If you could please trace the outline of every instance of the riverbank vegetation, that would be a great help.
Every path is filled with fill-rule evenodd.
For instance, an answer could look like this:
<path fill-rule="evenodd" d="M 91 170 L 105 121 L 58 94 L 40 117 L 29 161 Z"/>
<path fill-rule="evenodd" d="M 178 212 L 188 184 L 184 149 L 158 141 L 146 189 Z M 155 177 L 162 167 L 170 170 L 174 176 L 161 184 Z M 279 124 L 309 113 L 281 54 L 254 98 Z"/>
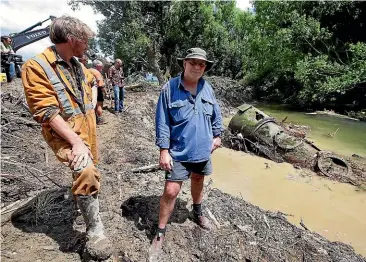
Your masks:
<path fill-rule="evenodd" d="M 183 52 L 190 47 L 199 46 L 207 50 L 210 58 L 216 61 L 216 65 L 209 74 L 229 77 L 241 81 L 243 85 L 250 87 L 255 99 L 291 104 L 310 110 L 332 109 L 339 113 L 349 113 L 361 119 L 365 119 L 364 111 L 366 102 L 366 37 L 364 33 L 366 16 L 366 2 L 344 1 L 304 1 L 300 2 L 286 1 L 253 1 L 253 8 L 246 11 L 237 8 L 235 1 L 206 1 L 202 2 L 168 1 L 157 2 L 125 1 L 85 1 L 80 2 L 93 6 L 96 11 L 101 13 L 106 17 L 100 22 L 97 42 L 103 53 L 124 59 L 126 70 L 132 72 L 141 69 L 142 64 L 147 71 L 153 72 L 162 83 L 167 77 L 176 75 L 179 71 L 175 58 L 183 56 Z M 83 8 L 79 1 L 70 3 L 76 8 Z"/>

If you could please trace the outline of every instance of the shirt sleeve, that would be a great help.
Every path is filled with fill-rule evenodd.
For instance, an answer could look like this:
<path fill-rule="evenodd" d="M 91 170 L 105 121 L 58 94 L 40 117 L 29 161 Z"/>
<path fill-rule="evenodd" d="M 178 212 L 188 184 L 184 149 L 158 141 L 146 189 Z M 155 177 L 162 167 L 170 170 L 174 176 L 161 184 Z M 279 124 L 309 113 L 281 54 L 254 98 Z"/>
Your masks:
<path fill-rule="evenodd" d="M 213 112 L 211 120 L 212 126 L 213 137 L 220 137 L 223 131 L 223 123 L 222 118 L 221 109 L 218 103 L 215 98 L 215 102 L 213 106 Z M 215 97 L 214 94 L 212 95 Z"/>
<path fill-rule="evenodd" d="M 0 50 L 1 52 L 5 52 L 6 50 L 5 46 L 2 41 L 0 44 Z"/>
<path fill-rule="evenodd" d="M 169 149 L 170 147 L 170 122 L 168 108 L 168 99 L 167 94 L 168 94 L 167 90 L 168 86 L 165 86 L 161 91 L 157 105 L 156 116 L 156 145 L 162 149 Z"/>
<path fill-rule="evenodd" d="M 113 78 L 114 76 L 114 71 L 113 66 L 111 66 L 108 71 L 108 74 L 109 78 Z"/>
<path fill-rule="evenodd" d="M 60 112 L 60 106 L 56 94 L 43 69 L 34 61 L 30 60 L 24 66 L 22 72 L 22 80 L 25 94 L 28 105 L 31 112 L 35 121 L 39 123 L 45 123 L 50 121 L 54 119 Z"/>

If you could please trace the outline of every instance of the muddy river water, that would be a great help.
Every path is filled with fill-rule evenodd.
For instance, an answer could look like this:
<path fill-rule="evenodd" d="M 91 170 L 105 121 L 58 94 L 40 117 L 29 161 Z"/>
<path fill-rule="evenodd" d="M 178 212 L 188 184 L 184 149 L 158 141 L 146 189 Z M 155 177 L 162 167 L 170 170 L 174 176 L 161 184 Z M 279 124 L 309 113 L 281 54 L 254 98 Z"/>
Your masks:
<path fill-rule="evenodd" d="M 212 177 L 214 181 L 214 186 L 228 193 L 241 197 L 245 200 L 262 208 L 274 211 L 278 210 L 284 213 L 294 215 L 287 217 L 290 222 L 298 226 L 302 218 L 304 223 L 309 229 L 318 233 L 332 241 L 340 241 L 352 245 L 356 252 L 366 256 L 366 192 L 357 190 L 353 185 L 335 182 L 318 176 L 308 171 L 302 175 L 300 170 L 294 169 L 289 163 L 276 163 L 262 158 L 225 148 L 219 148 L 213 155 L 213 161 L 214 173 Z"/>
<path fill-rule="evenodd" d="M 266 159 L 225 148 L 221 148 L 213 153 L 213 161 L 214 173 L 212 177 L 214 181 L 214 186 L 228 193 L 241 197 L 245 200 L 262 208 L 274 211 L 278 210 L 284 213 L 294 215 L 286 217 L 289 221 L 299 227 L 301 219 L 309 229 L 322 235 L 331 241 L 340 241 L 352 245 L 356 252 L 366 257 L 366 192 L 348 184 L 333 181 L 320 177 L 308 170 L 299 170 L 287 163 L 276 163 Z M 309 134 L 312 139 L 326 149 L 350 156 L 353 152 L 365 157 L 366 149 L 366 123 L 352 122 L 348 120 L 336 119 L 330 122 L 324 121 L 328 117 L 320 116 L 316 117 L 302 116 L 309 121 L 300 121 L 296 123 L 305 125 L 314 124 L 312 128 L 313 132 Z M 336 135 L 335 139 L 330 140 L 323 134 L 339 128 L 344 131 Z M 291 121 L 291 113 L 281 114 L 275 110 L 268 113 L 279 118 L 288 115 Z M 226 118 L 225 125 L 229 122 Z"/>
<path fill-rule="evenodd" d="M 258 105 L 258 108 L 280 121 L 287 117 L 286 122 L 289 123 L 309 126 L 310 128 L 307 134 L 308 138 L 313 141 L 323 150 L 329 150 L 347 156 L 351 156 L 352 154 L 356 154 L 366 158 L 366 122 L 358 121 L 327 115 L 318 114 L 314 115 L 307 114 L 303 112 L 291 111 L 280 105 L 277 106 L 273 105 Z M 334 136 L 330 137 L 328 134 L 336 132 Z"/>

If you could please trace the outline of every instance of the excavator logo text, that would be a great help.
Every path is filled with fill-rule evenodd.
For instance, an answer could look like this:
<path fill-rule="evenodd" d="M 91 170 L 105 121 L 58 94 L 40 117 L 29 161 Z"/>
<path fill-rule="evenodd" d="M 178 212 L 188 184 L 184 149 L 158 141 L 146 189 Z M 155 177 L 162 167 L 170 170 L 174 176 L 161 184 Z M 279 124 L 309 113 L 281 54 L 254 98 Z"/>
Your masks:
<path fill-rule="evenodd" d="M 47 36 L 49 34 L 49 30 L 44 30 L 33 34 L 27 35 L 26 38 L 30 40 L 36 38 L 40 37 L 41 36 Z"/>

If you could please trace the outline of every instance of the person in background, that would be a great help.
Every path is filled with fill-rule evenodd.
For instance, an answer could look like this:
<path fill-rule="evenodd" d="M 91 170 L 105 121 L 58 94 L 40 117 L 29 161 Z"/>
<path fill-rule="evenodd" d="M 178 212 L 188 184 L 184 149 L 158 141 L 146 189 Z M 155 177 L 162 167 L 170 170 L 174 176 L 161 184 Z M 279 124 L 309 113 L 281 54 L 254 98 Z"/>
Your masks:
<path fill-rule="evenodd" d="M 124 107 L 124 83 L 123 85 L 124 76 L 122 64 L 122 60 L 120 59 L 116 59 L 114 65 L 111 66 L 108 74 L 113 87 L 114 93 L 114 102 L 115 104 L 114 109 L 114 113 L 117 114 L 122 112 Z"/>
<path fill-rule="evenodd" d="M 14 52 L 11 45 L 12 41 L 12 39 L 8 36 L 2 36 L 1 39 L 0 49 L 1 53 L 12 54 L 14 54 Z"/>
<path fill-rule="evenodd" d="M 11 45 L 12 41 L 12 39 L 8 36 L 1 36 L 1 40 L 0 49 L 1 55 L 3 55 L 14 54 L 14 52 Z M 16 74 L 15 65 L 15 63 L 13 62 L 9 62 L 9 71 L 7 72 L 8 82 L 11 82 L 14 78 Z"/>
<path fill-rule="evenodd" d="M 102 115 L 103 111 L 103 106 L 104 98 L 106 95 L 105 85 L 104 80 L 102 73 L 103 69 L 103 63 L 99 60 L 94 60 L 93 63 L 93 67 L 88 70 L 94 75 L 98 87 L 97 90 L 97 103 L 95 108 L 96 116 L 96 121 L 97 125 L 100 125 L 108 123 L 103 119 Z"/>
<path fill-rule="evenodd" d="M 93 69 L 89 68 L 88 67 L 88 62 L 89 60 L 86 54 L 84 53 L 79 59 L 78 57 L 78 61 L 86 67 L 84 68 L 88 68 L 88 69 L 91 73 L 90 75 L 89 73 L 89 79 L 86 80 L 91 83 L 91 82 L 95 83 L 92 85 L 92 100 L 93 108 L 96 108 L 97 104 L 98 88 L 96 77 L 97 78 L 99 77 L 94 75 L 96 74 L 100 74 L 95 70 L 95 72 Z"/>
<path fill-rule="evenodd" d="M 88 56 L 87 58 L 86 54 L 82 54 L 84 55 L 82 57 L 78 59 L 80 63 L 82 63 L 87 69 L 88 67 Z"/>

